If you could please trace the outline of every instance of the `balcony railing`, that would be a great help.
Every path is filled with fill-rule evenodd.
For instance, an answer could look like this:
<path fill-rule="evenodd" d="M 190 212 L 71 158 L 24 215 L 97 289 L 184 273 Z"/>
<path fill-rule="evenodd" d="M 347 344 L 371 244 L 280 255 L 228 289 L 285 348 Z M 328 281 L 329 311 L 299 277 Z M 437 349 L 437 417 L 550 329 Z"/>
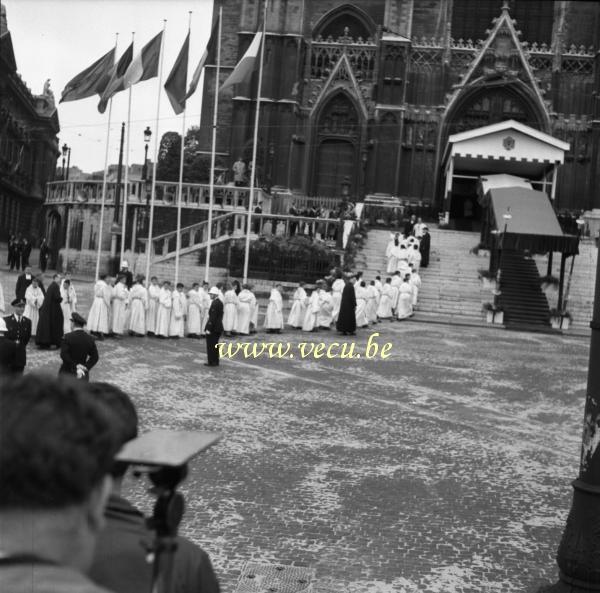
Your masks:
<path fill-rule="evenodd" d="M 47 184 L 46 199 L 46 204 L 69 204 L 73 203 L 102 204 L 102 181 L 55 181 Z M 219 185 L 214 187 L 214 206 L 222 210 L 246 210 L 250 193 L 249 188 L 226 185 Z M 209 209 L 210 186 L 206 184 L 184 183 L 182 191 L 182 208 Z M 173 207 L 177 206 L 178 185 L 176 183 L 156 181 L 155 207 Z M 127 201 L 131 204 L 146 205 L 150 199 L 150 193 L 143 181 L 128 182 L 129 189 Z M 254 204 L 261 201 L 263 212 L 270 212 L 271 197 L 261 189 L 255 188 Z M 117 182 L 107 182 L 105 205 L 114 206 Z M 125 194 L 125 184 L 121 182 L 121 200 Z"/>
<path fill-rule="evenodd" d="M 357 79 L 365 81 L 372 81 L 375 74 L 377 46 L 371 39 L 363 40 L 359 38 L 355 39 L 346 36 L 342 36 L 335 40 L 331 38 L 314 40 L 311 45 L 310 60 L 310 78 L 315 79 L 324 79 L 328 77 L 343 54 L 346 54 Z"/>

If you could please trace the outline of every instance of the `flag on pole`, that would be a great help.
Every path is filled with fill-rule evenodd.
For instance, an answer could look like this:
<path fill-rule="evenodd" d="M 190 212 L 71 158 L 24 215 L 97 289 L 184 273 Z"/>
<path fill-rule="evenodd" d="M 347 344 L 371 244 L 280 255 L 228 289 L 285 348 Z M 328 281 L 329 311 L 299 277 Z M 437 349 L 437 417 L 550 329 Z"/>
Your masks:
<path fill-rule="evenodd" d="M 101 83 L 114 65 L 115 55 L 115 48 L 113 48 L 99 59 L 68 82 L 62 92 L 60 103 L 79 100 L 92 96 L 98 92 L 102 92 Z"/>
<path fill-rule="evenodd" d="M 132 61 L 133 53 L 133 41 L 123 54 L 116 65 L 114 66 L 109 74 L 109 79 L 101 94 L 101 98 L 98 106 L 98 110 L 101 114 L 105 112 L 109 99 L 117 93 L 121 91 L 125 90 L 124 81 L 124 76 L 128 68 Z"/>
<path fill-rule="evenodd" d="M 216 59 L 217 46 L 219 42 L 218 36 L 219 26 L 219 16 L 214 21 L 210 37 L 206 47 L 195 70 L 186 95 L 186 99 L 192 96 L 196 90 L 198 85 L 202 70 L 207 63 L 213 63 Z"/>
<path fill-rule="evenodd" d="M 187 73 L 188 67 L 189 39 L 190 37 L 189 31 L 187 36 L 171 71 L 164 86 L 170 102 L 176 114 L 184 112 L 186 101 Z"/>
<path fill-rule="evenodd" d="M 162 31 L 147 43 L 132 61 L 127 70 L 124 76 L 124 88 L 126 89 L 135 84 L 158 76 L 158 66 L 163 32 Z"/>
<path fill-rule="evenodd" d="M 254 69 L 255 63 L 259 53 L 262 37 L 262 32 L 257 32 L 253 40 L 242 58 L 235 67 L 233 71 L 225 81 L 219 90 L 221 91 L 235 84 L 239 84 L 247 81 Z"/>

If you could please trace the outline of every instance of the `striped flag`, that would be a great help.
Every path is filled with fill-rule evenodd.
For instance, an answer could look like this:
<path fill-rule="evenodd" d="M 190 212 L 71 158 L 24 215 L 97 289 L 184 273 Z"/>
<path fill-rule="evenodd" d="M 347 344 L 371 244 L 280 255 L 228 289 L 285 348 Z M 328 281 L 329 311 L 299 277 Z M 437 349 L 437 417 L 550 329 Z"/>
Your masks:
<path fill-rule="evenodd" d="M 190 32 L 188 32 L 187 36 L 166 82 L 164 86 L 170 102 L 176 114 L 181 114 L 185 109 L 186 97 L 188 60 Z"/>
<path fill-rule="evenodd" d="M 105 112 L 109 99 L 117 93 L 125 89 L 124 82 L 124 76 L 128 68 L 132 61 L 133 53 L 133 42 L 132 42 L 112 70 L 107 84 L 101 94 L 101 98 L 98 106 L 98 110 L 101 114 Z"/>
<path fill-rule="evenodd" d="M 100 87 L 106 75 L 114 65 L 115 55 L 115 48 L 112 49 L 83 71 L 68 82 L 62 92 L 60 103 L 78 100 L 90 97 L 104 89 Z"/>
<path fill-rule="evenodd" d="M 254 69 L 255 63 L 259 53 L 262 36 L 262 32 L 257 32 L 253 40 L 242 58 L 235 67 L 233 71 L 220 88 L 221 91 L 235 84 L 239 84 L 247 81 Z"/>
<path fill-rule="evenodd" d="M 202 70 L 207 63 L 211 63 L 215 62 L 217 46 L 220 40 L 218 39 L 219 25 L 218 15 L 214 22 L 209 40 L 205 49 L 195 70 L 186 95 L 186 99 L 193 95 L 197 88 Z"/>
<path fill-rule="evenodd" d="M 132 61 L 127 70 L 124 76 L 124 85 L 125 89 L 138 83 L 158 76 L 158 69 L 162 39 L 163 32 L 162 31 L 147 43 Z"/>

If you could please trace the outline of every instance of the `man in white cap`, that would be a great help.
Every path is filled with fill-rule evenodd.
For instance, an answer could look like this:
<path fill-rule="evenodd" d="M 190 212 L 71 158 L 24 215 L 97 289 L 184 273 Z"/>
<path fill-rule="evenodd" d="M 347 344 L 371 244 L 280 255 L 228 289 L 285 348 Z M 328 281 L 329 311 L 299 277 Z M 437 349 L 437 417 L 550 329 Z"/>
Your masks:
<path fill-rule="evenodd" d="M 219 298 L 219 289 L 214 286 L 209 291 L 209 296 L 211 300 L 211 304 L 208 313 L 208 319 L 205 330 L 206 335 L 207 359 L 205 366 L 219 366 L 219 352 L 217 348 L 217 344 L 223 331 L 223 320 L 224 306 L 222 302 Z"/>
<path fill-rule="evenodd" d="M 4 376 L 11 375 L 15 372 L 17 347 L 16 343 L 4 336 L 7 331 L 6 323 L 1 316 L 0 319 L 0 379 Z"/>
<path fill-rule="evenodd" d="M 133 275 L 129 268 L 128 262 L 124 259 L 121 265 L 121 269 L 118 275 L 125 276 L 127 289 L 130 290 L 133 285 Z"/>

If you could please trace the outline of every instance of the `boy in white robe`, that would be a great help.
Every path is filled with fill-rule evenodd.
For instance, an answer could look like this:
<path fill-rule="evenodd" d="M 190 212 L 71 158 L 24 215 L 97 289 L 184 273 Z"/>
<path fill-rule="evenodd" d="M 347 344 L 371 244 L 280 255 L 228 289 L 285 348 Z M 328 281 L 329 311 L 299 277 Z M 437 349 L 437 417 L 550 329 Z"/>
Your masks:
<path fill-rule="evenodd" d="M 110 330 L 110 314 L 112 289 L 108 282 L 108 275 L 100 275 L 99 279 L 94 286 L 94 298 L 88 315 L 87 326 L 90 333 L 103 340 L 104 336 L 108 335 Z"/>
<path fill-rule="evenodd" d="M 127 309 L 129 298 L 128 290 L 126 284 L 126 276 L 120 275 L 113 291 L 112 298 L 112 333 L 120 337 L 125 332 Z"/>
<path fill-rule="evenodd" d="M 225 336 L 231 336 L 232 332 L 235 330 L 237 314 L 238 298 L 232 286 L 226 285 L 224 294 L 223 295 L 224 310 L 222 324 L 223 322 L 223 332 Z"/>
<path fill-rule="evenodd" d="M 407 273 L 399 289 L 399 294 L 398 305 L 396 315 L 398 319 L 405 319 L 413 315 L 413 311 L 412 303 L 413 297 L 413 291 L 410 282 L 410 275 Z"/>
<path fill-rule="evenodd" d="M 200 296 L 201 306 L 200 310 L 201 316 L 201 329 L 200 336 L 205 336 L 205 331 L 206 325 L 208 321 L 208 313 L 211 304 L 211 300 L 209 294 L 210 285 L 207 281 L 203 281 L 202 286 L 197 290 Z"/>
<path fill-rule="evenodd" d="M 408 251 L 408 262 L 410 267 L 411 263 L 413 270 L 418 272 L 420 265 L 422 257 L 419 248 L 418 242 L 415 242 L 412 246 Z"/>
<path fill-rule="evenodd" d="M 319 281 L 310 296 L 303 323 L 302 328 L 303 331 L 316 331 L 318 328 L 318 321 L 317 321 L 320 309 L 319 289 L 321 281 Z"/>
<path fill-rule="evenodd" d="M 317 324 L 320 329 L 330 329 L 331 325 L 333 322 L 333 299 L 331 293 L 325 287 L 325 283 L 321 283 L 321 287 L 319 289 L 319 312 L 317 318 Z"/>
<path fill-rule="evenodd" d="M 393 317 L 392 305 L 394 293 L 391 284 L 391 278 L 388 277 L 382 287 L 382 291 L 380 300 L 379 305 L 377 311 L 377 315 L 379 319 L 389 319 Z"/>
<path fill-rule="evenodd" d="M 377 323 L 378 319 L 377 318 L 378 298 L 379 294 L 375 286 L 375 281 L 373 280 L 366 289 L 367 293 L 367 303 L 366 312 L 367 318 L 369 323 Z"/>
<path fill-rule="evenodd" d="M 63 314 L 63 333 L 65 334 L 72 331 L 71 318 L 72 313 L 76 311 L 76 307 L 77 299 L 75 290 L 71 282 L 70 278 L 64 278 L 61 283 L 60 290 L 60 294 L 62 298 L 61 307 Z"/>
<path fill-rule="evenodd" d="M 129 293 L 130 305 L 130 313 L 128 323 L 128 327 L 129 333 L 135 336 L 142 337 L 146 335 L 146 315 L 148 307 L 148 291 L 144 285 L 144 276 L 138 275 Z"/>
<path fill-rule="evenodd" d="M 170 318 L 173 305 L 171 285 L 169 281 L 165 281 L 160 289 L 160 293 L 157 314 L 155 331 L 155 335 L 160 338 L 165 338 L 169 337 Z"/>
<path fill-rule="evenodd" d="M 375 278 L 374 285 L 377 291 L 377 305 L 378 307 L 381 299 L 381 297 L 383 285 L 381 281 L 381 278 L 378 274 Z"/>
<path fill-rule="evenodd" d="M 395 235 L 390 235 L 390 240 L 387 245 L 385 255 L 387 259 L 387 266 L 386 270 L 388 274 L 392 273 L 397 269 L 398 257 L 398 250 L 401 240 L 400 234 L 395 232 Z"/>
<path fill-rule="evenodd" d="M 342 292 L 345 286 L 344 280 L 340 276 L 333 281 L 331 288 L 331 293 L 333 304 L 333 308 L 332 315 L 334 324 L 336 322 L 339 314 L 341 303 L 342 296 Z"/>
<path fill-rule="evenodd" d="M 244 284 L 238 296 L 238 302 L 235 332 L 241 335 L 249 335 L 252 315 L 254 308 L 256 305 L 256 299 L 254 295 L 250 290 L 249 285 Z"/>
<path fill-rule="evenodd" d="M 199 283 L 193 283 L 192 288 L 187 292 L 188 302 L 187 327 L 187 336 L 191 338 L 200 338 L 202 331 L 202 299 L 200 293 L 200 287 Z"/>
<path fill-rule="evenodd" d="M 304 285 L 301 281 L 292 298 L 292 304 L 287 324 L 297 329 L 301 329 L 306 311 L 307 297 Z"/>
<path fill-rule="evenodd" d="M 281 293 L 281 285 L 278 284 L 273 287 L 270 294 L 265 319 L 264 326 L 268 333 L 280 333 L 284 326 L 283 315 L 283 301 Z"/>
<path fill-rule="evenodd" d="M 172 294 L 172 306 L 169 327 L 169 337 L 178 339 L 185 336 L 185 318 L 187 311 L 187 300 L 184 291 L 184 285 L 181 283 L 177 283 L 176 289 Z"/>
<path fill-rule="evenodd" d="M 412 301 L 413 309 L 417 306 L 418 300 L 418 296 L 419 290 L 421 286 L 421 280 L 420 276 L 417 271 L 413 271 L 410 275 L 410 282 L 412 286 L 413 293 L 413 297 Z"/>
<path fill-rule="evenodd" d="M 151 335 L 155 335 L 156 326 L 156 322 L 159 303 L 161 287 L 156 276 L 153 276 L 150 281 L 150 284 L 148 288 L 148 309 L 146 315 L 146 325 L 147 333 Z"/>
<path fill-rule="evenodd" d="M 31 283 L 27 288 L 25 294 L 26 305 L 24 312 L 24 316 L 30 319 L 32 328 L 31 335 L 35 337 L 39 318 L 39 310 L 43 303 L 44 299 L 44 295 L 39 285 L 39 281 L 35 278 L 33 278 Z"/>
<path fill-rule="evenodd" d="M 400 286 L 402 283 L 402 278 L 399 272 L 397 270 L 393 276 L 391 280 L 392 296 L 392 311 L 395 312 L 398 306 L 399 290 Z"/>
<path fill-rule="evenodd" d="M 357 328 L 367 327 L 369 323 L 366 312 L 367 302 L 367 294 L 366 285 L 365 281 L 361 281 L 359 285 L 355 285 L 356 301 L 356 307 L 355 311 L 356 319 L 356 324 Z"/>

